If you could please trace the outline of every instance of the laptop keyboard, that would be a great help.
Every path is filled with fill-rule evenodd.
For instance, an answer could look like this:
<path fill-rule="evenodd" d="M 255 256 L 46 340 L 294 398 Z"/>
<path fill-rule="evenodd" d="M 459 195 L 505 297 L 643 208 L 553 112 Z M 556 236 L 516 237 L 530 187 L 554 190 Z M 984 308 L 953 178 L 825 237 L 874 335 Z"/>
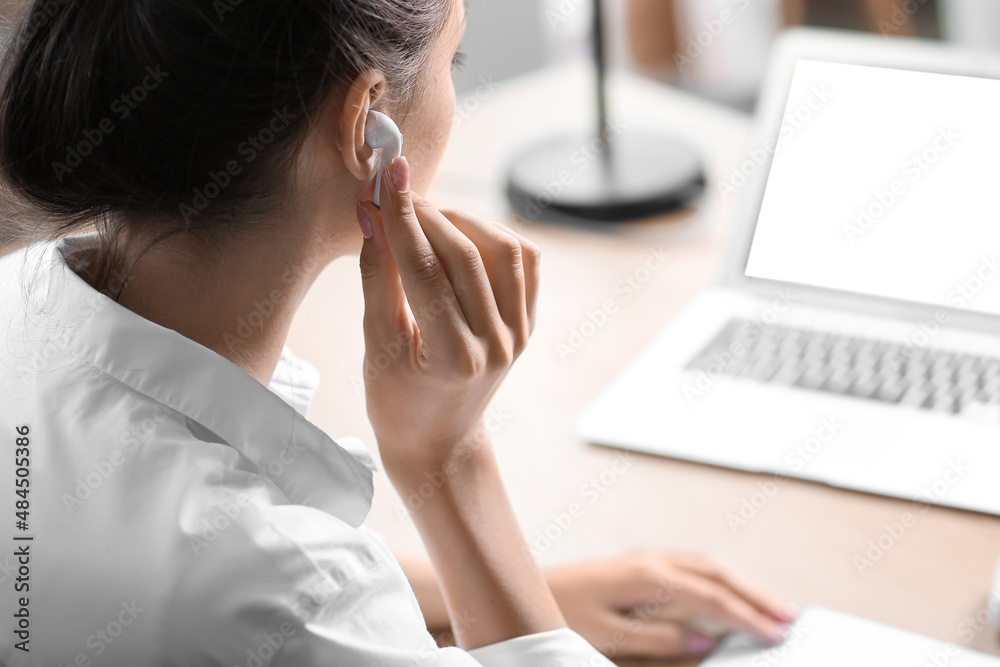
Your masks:
<path fill-rule="evenodd" d="M 733 318 L 687 366 L 688 370 L 703 371 L 711 377 L 726 375 L 911 406 L 922 409 L 973 416 L 992 422 L 1000 422 L 1000 359 L 904 345 L 877 339 L 849 336 L 782 325 L 765 325 Z"/>

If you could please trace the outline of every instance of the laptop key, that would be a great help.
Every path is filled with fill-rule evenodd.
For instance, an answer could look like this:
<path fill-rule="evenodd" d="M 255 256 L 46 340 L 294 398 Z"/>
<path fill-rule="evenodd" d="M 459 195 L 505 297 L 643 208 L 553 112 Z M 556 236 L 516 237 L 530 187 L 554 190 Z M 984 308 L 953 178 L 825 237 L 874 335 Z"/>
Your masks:
<path fill-rule="evenodd" d="M 878 388 L 878 383 L 872 375 L 860 375 L 856 381 L 851 386 L 849 391 L 852 395 L 865 398 L 871 398 Z"/>
<path fill-rule="evenodd" d="M 768 381 L 775 375 L 777 368 L 771 363 L 759 363 L 746 371 L 745 375 L 751 378 L 764 381 Z"/>
<path fill-rule="evenodd" d="M 886 383 L 879 387 L 876 393 L 876 397 L 887 402 L 898 402 L 902 397 L 906 389 L 903 385 L 895 383 Z"/>
<path fill-rule="evenodd" d="M 786 364 L 779 368 L 775 375 L 771 378 L 771 382 L 777 384 L 786 384 L 790 385 L 795 383 L 802 375 L 804 371 L 803 367 L 797 363 Z"/>
<path fill-rule="evenodd" d="M 830 377 L 826 384 L 826 388 L 833 393 L 843 394 L 846 393 L 856 378 L 856 374 L 852 371 L 842 368 L 838 368 Z"/>
<path fill-rule="evenodd" d="M 820 370 L 808 370 L 796 380 L 794 384 L 801 387 L 812 389 L 820 389 L 828 379 L 828 374 Z"/>
<path fill-rule="evenodd" d="M 925 407 L 929 400 L 930 394 L 925 390 L 919 387 L 912 387 L 904 393 L 899 402 L 900 404 L 918 408 Z"/>

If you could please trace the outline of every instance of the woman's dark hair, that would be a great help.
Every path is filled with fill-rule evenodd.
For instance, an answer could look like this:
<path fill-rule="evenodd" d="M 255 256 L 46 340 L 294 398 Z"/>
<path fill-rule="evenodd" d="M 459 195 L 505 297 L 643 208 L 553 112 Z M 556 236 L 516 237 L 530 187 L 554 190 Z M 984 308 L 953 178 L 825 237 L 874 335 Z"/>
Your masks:
<path fill-rule="evenodd" d="M 386 74 L 388 96 L 377 106 L 398 113 L 414 93 L 433 46 L 449 16 L 452 0 L 34 0 L 8 39 L 0 65 L 0 186 L 5 205 L 0 230 L 0 245 L 53 238 L 96 226 L 107 249 L 114 248 L 126 228 L 157 236 L 154 242 L 178 233 L 187 232 L 210 244 L 219 244 L 281 207 L 290 188 L 294 160 L 324 101 L 336 86 L 348 84 L 361 72 L 373 68 Z M 98 288 L 108 280 L 115 251 L 108 249 L 97 278 Z"/>

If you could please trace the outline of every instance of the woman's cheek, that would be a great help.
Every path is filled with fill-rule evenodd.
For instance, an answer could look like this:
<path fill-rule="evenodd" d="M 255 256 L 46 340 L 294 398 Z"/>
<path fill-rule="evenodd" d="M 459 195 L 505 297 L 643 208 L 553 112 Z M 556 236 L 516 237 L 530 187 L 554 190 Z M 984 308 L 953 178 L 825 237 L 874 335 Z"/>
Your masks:
<path fill-rule="evenodd" d="M 427 139 L 422 142 L 421 149 L 416 151 L 416 157 L 407 156 L 413 166 L 412 186 L 420 194 L 424 195 L 433 183 L 438 169 L 443 159 L 451 128 L 450 118 L 448 123 L 442 127 L 436 128 L 433 135 L 428 135 Z"/>
<path fill-rule="evenodd" d="M 436 135 L 432 144 L 435 150 L 433 158 L 433 165 L 432 180 L 434 174 L 437 170 L 445 154 L 455 122 L 456 107 L 455 94 L 454 89 L 451 83 L 451 78 L 449 75 L 448 80 L 449 81 L 447 94 L 445 97 L 446 102 L 440 116 L 440 121 L 436 129 Z"/>
<path fill-rule="evenodd" d="M 432 184 L 439 166 L 442 160 L 455 122 L 456 104 L 455 91 L 449 74 L 442 84 L 436 86 L 432 98 L 436 102 L 423 107 L 424 112 L 418 122 L 420 126 L 419 133 L 415 131 L 410 144 L 411 150 L 407 152 L 407 137 L 404 132 L 404 152 L 412 167 L 412 187 L 420 194 L 425 194 Z"/>

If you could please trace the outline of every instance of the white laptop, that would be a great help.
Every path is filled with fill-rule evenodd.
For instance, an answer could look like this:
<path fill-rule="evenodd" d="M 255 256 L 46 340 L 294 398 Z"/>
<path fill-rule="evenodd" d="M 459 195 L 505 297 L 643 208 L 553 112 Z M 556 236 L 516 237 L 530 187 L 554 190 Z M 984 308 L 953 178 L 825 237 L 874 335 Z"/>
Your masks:
<path fill-rule="evenodd" d="M 778 41 L 757 111 L 757 129 L 740 165 L 709 196 L 737 196 L 736 216 L 719 284 L 696 298 L 579 418 L 576 434 L 586 441 L 741 469 L 794 476 L 846 488 L 1000 515 L 1000 79 L 1000 56 L 958 51 L 938 43 L 800 28 Z"/>
<path fill-rule="evenodd" d="M 745 635 L 729 635 L 702 665 L 706 667 L 841 667 L 883 667 L 901 665 L 916 667 L 1000 667 L 1000 658 L 962 648 L 954 643 L 939 641 L 856 617 L 816 606 L 811 606 L 803 611 L 784 642 L 772 647 L 763 647 L 747 640 Z"/>

